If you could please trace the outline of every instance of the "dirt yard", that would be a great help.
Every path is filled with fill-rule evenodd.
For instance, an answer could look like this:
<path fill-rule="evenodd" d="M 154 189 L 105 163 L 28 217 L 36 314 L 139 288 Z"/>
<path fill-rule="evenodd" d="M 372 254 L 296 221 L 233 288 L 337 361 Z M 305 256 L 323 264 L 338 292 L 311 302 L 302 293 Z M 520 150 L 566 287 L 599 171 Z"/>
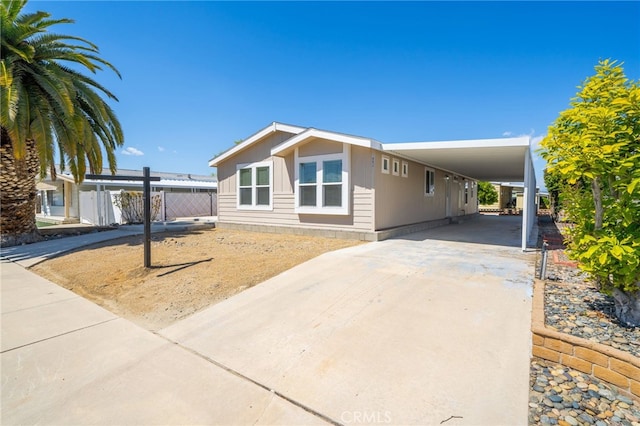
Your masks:
<path fill-rule="evenodd" d="M 143 267 L 143 236 L 123 238 L 95 245 L 46 261 L 32 268 L 34 272 L 96 303 L 101 306 L 150 330 L 157 330 L 268 279 L 296 265 L 329 251 L 360 244 L 358 241 L 276 234 L 269 234 L 217 229 L 209 229 L 184 233 L 153 234 L 151 247 L 152 267 L 147 270 Z"/>

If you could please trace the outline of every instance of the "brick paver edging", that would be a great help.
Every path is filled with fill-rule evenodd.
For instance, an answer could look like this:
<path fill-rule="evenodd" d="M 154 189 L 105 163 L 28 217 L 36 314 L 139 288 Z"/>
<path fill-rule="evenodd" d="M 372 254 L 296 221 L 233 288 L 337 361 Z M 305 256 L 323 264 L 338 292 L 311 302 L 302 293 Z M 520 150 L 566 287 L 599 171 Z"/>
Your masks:
<path fill-rule="evenodd" d="M 611 384 L 633 397 L 640 400 L 640 359 L 620 350 L 598 343 L 550 329 L 545 326 L 544 300 L 545 282 L 535 279 L 532 306 L 532 354 L 537 357 L 558 363 L 593 376 Z"/>

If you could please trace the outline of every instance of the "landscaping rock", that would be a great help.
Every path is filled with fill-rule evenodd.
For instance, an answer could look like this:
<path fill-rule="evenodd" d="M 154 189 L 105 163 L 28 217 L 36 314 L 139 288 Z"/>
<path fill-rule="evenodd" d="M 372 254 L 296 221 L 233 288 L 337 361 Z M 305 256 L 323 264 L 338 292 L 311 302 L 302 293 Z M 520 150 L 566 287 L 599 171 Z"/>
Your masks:
<path fill-rule="evenodd" d="M 640 426 L 640 402 L 618 393 L 616 388 L 589 375 L 549 361 L 532 358 L 530 382 L 532 386 L 530 403 L 538 405 L 529 407 L 529 425 L 546 424 L 591 425 L 601 426 L 614 425 Z M 615 316 L 613 299 L 599 292 L 584 273 L 568 260 L 562 244 L 549 246 L 545 290 L 545 327 L 615 348 L 640 358 L 640 329 L 627 327 L 619 322 Z M 540 244 L 544 235 L 551 241 L 563 241 L 554 222 L 540 220 L 539 224 Z M 563 404 L 572 403 L 567 406 L 556 407 L 558 397 L 562 398 Z M 556 384 L 561 384 L 559 391 Z"/>
<path fill-rule="evenodd" d="M 562 389 L 558 393 L 550 383 L 545 387 L 544 392 L 536 392 L 531 394 L 529 406 L 529 424 L 568 424 L 572 426 L 583 425 L 617 425 L 628 424 L 632 426 L 640 426 L 637 420 L 640 416 L 640 403 L 618 393 L 615 388 L 590 376 L 555 363 L 539 359 L 533 359 L 531 363 L 531 383 L 541 383 L 540 377 L 545 377 L 549 383 L 554 380 L 553 372 L 560 370 L 569 374 L 576 385 L 571 389 Z M 586 383 L 588 387 L 596 387 L 597 392 L 577 385 L 581 383 Z M 566 406 L 553 401 L 572 401 Z M 610 397 L 606 399 L 603 395 Z"/>

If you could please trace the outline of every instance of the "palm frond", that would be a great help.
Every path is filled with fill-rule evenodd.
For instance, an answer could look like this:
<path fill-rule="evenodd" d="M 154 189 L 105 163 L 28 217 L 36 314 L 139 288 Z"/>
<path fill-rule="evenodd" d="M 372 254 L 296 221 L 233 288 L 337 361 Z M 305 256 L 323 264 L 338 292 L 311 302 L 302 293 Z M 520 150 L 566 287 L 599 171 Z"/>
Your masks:
<path fill-rule="evenodd" d="M 49 118 L 46 114 L 43 114 L 41 110 L 36 108 L 34 111 L 35 118 L 31 126 L 33 139 L 35 140 L 39 158 L 46 160 L 41 162 L 40 173 L 40 177 L 42 178 L 46 177 L 47 167 L 41 167 L 45 164 L 54 165 L 55 160 L 53 147 L 54 148 L 51 122 Z"/>
<path fill-rule="evenodd" d="M 2 0 L 0 7 L 0 13 L 3 19 L 5 18 L 11 21 L 17 20 L 19 16 L 22 9 L 27 2 L 27 0 Z"/>
<path fill-rule="evenodd" d="M 105 155 L 111 169 L 115 168 L 115 150 L 124 143 L 124 135 L 119 120 L 105 99 L 119 100 L 114 94 L 91 77 L 77 70 L 77 65 L 93 74 L 107 68 L 121 78 L 121 74 L 111 63 L 100 57 L 97 45 L 83 38 L 50 31 L 56 25 L 74 23 L 71 19 L 56 19 L 46 12 L 22 13 L 27 0 L 0 0 L 0 24 L 2 28 L 2 36 L 0 61 L 0 85 L 2 92 L 0 97 L 1 123 L 12 141 L 14 155 L 18 160 L 25 157 L 27 146 L 35 150 L 40 162 L 41 173 L 54 171 L 56 158 L 63 169 L 67 165 L 77 181 L 81 181 L 88 165 L 92 171 L 101 169 Z M 35 141 L 35 145 L 26 143 L 27 139 Z"/>
<path fill-rule="evenodd" d="M 99 50 L 97 46 L 89 41 L 81 37 L 67 35 L 54 33 L 42 33 L 37 36 L 35 36 L 29 41 L 34 45 L 43 45 L 41 46 L 57 44 L 67 47 L 73 50 L 77 49 L 89 51 L 96 53 L 98 53 Z M 67 43 L 56 43 L 59 41 L 78 41 L 83 43 L 85 45 L 71 45 Z"/>
<path fill-rule="evenodd" d="M 118 101 L 118 98 L 111 92 L 106 88 L 99 83 L 88 76 L 82 74 L 70 68 L 61 65 L 53 62 L 50 66 L 59 68 L 69 75 L 69 78 L 71 78 L 75 81 L 79 81 L 85 83 L 90 86 L 94 88 L 99 90 L 109 98 Z"/>
<path fill-rule="evenodd" d="M 64 80 L 55 75 L 53 75 L 45 68 L 37 66 L 25 67 L 25 74 L 27 74 L 34 80 L 34 84 L 51 98 L 51 100 L 60 106 L 68 115 L 74 114 L 73 95 L 69 90 L 72 86 L 65 84 Z"/>

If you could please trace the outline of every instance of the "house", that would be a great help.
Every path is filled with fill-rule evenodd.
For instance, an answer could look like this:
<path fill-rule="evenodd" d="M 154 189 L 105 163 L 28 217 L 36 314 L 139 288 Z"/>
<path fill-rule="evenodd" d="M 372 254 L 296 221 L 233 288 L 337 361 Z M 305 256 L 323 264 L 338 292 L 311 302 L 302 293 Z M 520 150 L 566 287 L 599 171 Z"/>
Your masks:
<path fill-rule="evenodd" d="M 114 203 L 114 196 L 122 191 L 142 191 L 142 182 L 131 180 L 99 180 L 85 179 L 81 184 L 76 184 L 72 175 L 67 172 L 58 172 L 55 181 L 48 177 L 37 184 L 39 201 L 36 214 L 37 220 L 52 223 L 81 223 L 97 225 L 107 225 L 121 222 L 120 210 Z M 217 209 L 217 181 L 216 177 L 175 173 L 151 172 L 152 176 L 159 177 L 161 180 L 151 182 L 152 194 L 161 196 L 161 206 L 158 219 L 164 221 L 186 216 L 215 216 Z M 142 176 L 142 171 L 136 170 L 118 169 L 115 176 Z M 110 169 L 103 169 L 102 175 L 111 175 Z"/>
<path fill-rule="evenodd" d="M 218 226 L 300 234 L 312 234 L 368 240 L 378 240 L 456 221 L 478 213 L 477 180 L 495 176 L 505 180 L 520 179 L 525 182 L 526 197 L 523 232 L 524 248 L 531 231 L 531 185 L 535 186 L 528 137 L 466 141 L 438 142 L 384 143 L 368 138 L 274 122 L 209 162 L 210 166 L 218 168 Z"/>
<path fill-rule="evenodd" d="M 524 206 L 524 187 L 522 183 L 506 182 L 491 182 L 498 195 L 498 199 L 495 203 L 485 205 L 481 204 L 479 207 L 480 212 L 489 212 L 505 214 L 521 214 Z M 542 192 L 536 187 L 535 205 L 536 203 L 536 212 L 540 204 L 540 198 L 549 196 L 546 192 Z"/>

